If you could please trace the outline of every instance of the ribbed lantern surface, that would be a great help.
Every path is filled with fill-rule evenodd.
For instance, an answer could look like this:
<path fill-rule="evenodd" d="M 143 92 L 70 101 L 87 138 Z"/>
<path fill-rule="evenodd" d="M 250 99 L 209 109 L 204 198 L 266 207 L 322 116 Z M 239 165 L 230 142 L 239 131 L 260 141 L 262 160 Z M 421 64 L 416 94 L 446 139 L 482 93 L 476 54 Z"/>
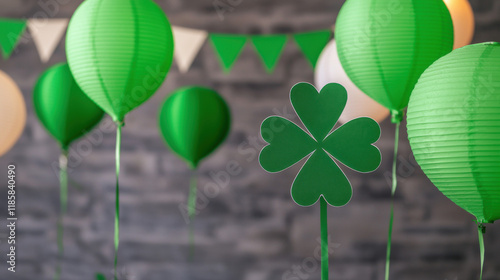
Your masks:
<path fill-rule="evenodd" d="M 362 91 L 389 109 L 400 111 L 406 107 L 411 93 L 419 77 L 425 69 L 437 59 L 451 51 L 453 44 L 453 26 L 450 14 L 446 6 L 442 0 L 349 0 L 344 4 L 337 18 L 335 33 L 340 61 L 349 77 Z"/>
<path fill-rule="evenodd" d="M 173 56 L 173 40 L 171 27 L 163 11 L 152 0 L 86 0 L 80 6 L 72 17 L 68 29 L 66 47 L 69 65 L 77 82 L 85 93 L 117 121 L 121 121 L 126 114 L 149 98 L 161 85 L 171 65 Z"/>

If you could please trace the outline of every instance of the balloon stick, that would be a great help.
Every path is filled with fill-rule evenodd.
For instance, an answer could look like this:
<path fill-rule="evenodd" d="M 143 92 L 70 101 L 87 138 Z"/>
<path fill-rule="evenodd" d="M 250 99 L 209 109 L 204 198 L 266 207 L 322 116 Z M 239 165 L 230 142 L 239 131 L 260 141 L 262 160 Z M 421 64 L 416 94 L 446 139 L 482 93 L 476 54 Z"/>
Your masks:
<path fill-rule="evenodd" d="M 190 187 L 188 199 L 188 204 L 189 228 L 189 235 L 190 253 L 189 257 L 191 261 L 192 260 L 194 256 L 195 247 L 194 244 L 194 220 L 196 213 L 197 186 L 197 174 L 196 169 L 192 171 L 190 182 Z"/>
<path fill-rule="evenodd" d="M 399 135 L 400 125 L 403 115 L 401 111 L 392 110 L 391 120 L 395 125 L 395 133 L 394 150 L 392 170 L 392 178 L 391 201 L 391 206 L 389 224 L 387 243 L 386 256 L 385 280 L 389 280 L 390 264 L 391 249 L 392 241 L 392 236 L 394 216 L 394 198 L 397 186 L 397 158 L 399 139 Z"/>
<path fill-rule="evenodd" d="M 485 255 L 484 238 L 484 236 L 486 229 L 485 225 L 482 223 L 478 223 L 478 232 L 480 251 L 480 258 L 481 263 L 480 274 L 480 280 L 482 280 L 483 276 L 483 271 Z"/>
<path fill-rule="evenodd" d="M 64 254 L 64 225 L 63 221 L 67 210 L 68 183 L 67 172 L 68 151 L 67 147 L 61 147 L 61 154 L 59 159 L 59 163 L 60 197 L 60 211 L 58 219 L 57 230 L 58 259 L 57 262 L 56 272 L 54 276 L 54 280 L 59 280 L 61 272 L 61 264 Z"/>
<path fill-rule="evenodd" d="M 120 215 L 119 184 L 120 162 L 121 137 L 121 130 L 124 125 L 124 121 L 116 121 L 117 128 L 116 135 L 116 148 L 115 152 L 116 168 L 116 178 L 115 201 L 115 216 L 114 239 L 114 244 L 115 248 L 114 257 L 114 279 L 117 280 L 117 265 L 118 259 L 119 237 Z"/>

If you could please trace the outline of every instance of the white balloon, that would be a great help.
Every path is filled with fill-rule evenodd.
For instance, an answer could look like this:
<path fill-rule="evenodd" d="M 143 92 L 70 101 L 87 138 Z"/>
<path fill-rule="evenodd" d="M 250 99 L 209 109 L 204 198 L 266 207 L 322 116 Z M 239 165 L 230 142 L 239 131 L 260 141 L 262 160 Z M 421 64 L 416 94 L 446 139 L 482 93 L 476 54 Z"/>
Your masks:
<path fill-rule="evenodd" d="M 361 91 L 349 78 L 343 68 L 338 57 L 336 44 L 334 40 L 331 40 L 322 52 L 319 58 L 315 71 L 315 83 L 317 88 L 320 89 L 329 83 L 338 83 L 345 87 L 348 94 L 348 98 L 346 106 L 339 120 L 340 122 L 345 123 L 353 119 L 364 116 L 369 117 L 378 122 L 383 121 L 389 114 L 389 110 L 381 105 Z"/>
<path fill-rule="evenodd" d="M 450 12 L 452 18 L 454 29 L 454 49 L 460 48 L 466 45 L 470 44 L 473 38 L 475 26 L 475 20 L 473 11 L 471 6 L 468 0 L 444 0 Z"/>

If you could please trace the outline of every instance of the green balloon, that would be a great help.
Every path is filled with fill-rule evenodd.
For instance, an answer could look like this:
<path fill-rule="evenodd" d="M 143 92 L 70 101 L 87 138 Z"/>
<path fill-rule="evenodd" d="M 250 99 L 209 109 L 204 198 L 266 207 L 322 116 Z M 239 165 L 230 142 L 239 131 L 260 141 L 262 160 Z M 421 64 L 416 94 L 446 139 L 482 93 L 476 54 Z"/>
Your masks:
<path fill-rule="evenodd" d="M 34 89 L 33 101 L 36 114 L 43 125 L 55 139 L 59 142 L 63 149 L 67 149 L 71 142 L 82 136 L 100 122 L 104 113 L 96 104 L 85 95 L 76 83 L 69 69 L 68 64 L 65 63 L 56 65 L 50 68 L 41 75 Z"/>
<path fill-rule="evenodd" d="M 418 79 L 425 69 L 437 59 L 451 51 L 453 46 L 453 26 L 450 14 L 443 0 L 348 0 L 340 11 L 337 19 L 335 33 L 339 57 L 343 67 L 350 78 L 361 90 L 378 102 L 397 114 L 407 106 L 410 95 Z"/>
<path fill-rule="evenodd" d="M 483 43 L 464 47 L 454 51 L 438 60 L 423 73 L 412 94 L 408 108 L 408 135 L 415 158 L 426 174 L 436 187 L 455 203 L 475 216 L 479 223 L 491 223 L 500 218 L 500 43 Z"/>
<path fill-rule="evenodd" d="M 151 0 L 85 0 L 74 14 L 70 22 L 67 33 L 66 48 L 70 68 L 77 82 L 86 94 L 117 122 L 121 122 L 126 114 L 147 100 L 161 85 L 164 80 L 171 65 L 173 57 L 173 38 L 170 24 L 161 8 Z"/>
<path fill-rule="evenodd" d="M 229 133 L 231 120 L 230 111 L 225 101 L 218 93 L 211 89 L 207 88 L 194 86 L 181 88 L 177 90 L 170 96 L 167 99 L 162 106 L 159 115 L 159 127 L 162 135 L 168 146 L 177 154 L 182 158 L 187 161 L 191 168 L 196 168 L 200 161 L 216 149 L 223 141 Z"/>

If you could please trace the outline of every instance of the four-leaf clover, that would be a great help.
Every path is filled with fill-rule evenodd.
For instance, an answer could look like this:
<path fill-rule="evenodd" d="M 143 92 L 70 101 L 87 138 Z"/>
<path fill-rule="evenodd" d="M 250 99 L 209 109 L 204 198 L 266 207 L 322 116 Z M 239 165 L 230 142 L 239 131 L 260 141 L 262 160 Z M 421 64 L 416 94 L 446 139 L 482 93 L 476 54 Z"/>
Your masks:
<path fill-rule="evenodd" d="M 292 88 L 290 97 L 293 108 L 310 134 L 302 130 L 299 126 L 284 118 L 276 116 L 269 117 L 262 123 L 261 134 L 263 138 L 269 145 L 265 146 L 261 152 L 259 159 L 261 165 L 267 172 L 278 172 L 290 167 L 308 155 L 308 159 L 294 180 L 291 191 L 292 198 L 298 205 L 307 206 L 315 204 L 321 196 L 330 204 L 334 206 L 342 206 L 348 203 L 352 196 L 352 188 L 345 175 L 333 159 L 335 159 L 351 169 L 361 172 L 371 172 L 379 167 L 381 160 L 380 151 L 373 144 L 380 138 L 380 127 L 372 118 L 362 117 L 350 121 L 330 133 L 345 107 L 347 100 L 347 93 L 344 87 L 339 84 L 332 83 L 325 86 L 319 93 L 310 83 L 299 83 Z"/>

